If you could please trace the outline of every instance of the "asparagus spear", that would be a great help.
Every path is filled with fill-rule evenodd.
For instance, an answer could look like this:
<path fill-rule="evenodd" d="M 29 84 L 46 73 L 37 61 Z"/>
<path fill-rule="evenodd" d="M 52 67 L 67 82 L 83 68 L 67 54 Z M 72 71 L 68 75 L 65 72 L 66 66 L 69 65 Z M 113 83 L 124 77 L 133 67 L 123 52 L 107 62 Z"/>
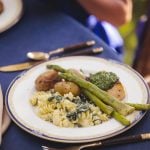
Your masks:
<path fill-rule="evenodd" d="M 98 98 L 94 95 L 88 91 L 84 89 L 82 89 L 82 92 L 92 101 L 105 113 L 112 116 L 118 121 L 122 124 L 126 126 L 130 125 L 130 121 L 128 120 L 122 115 L 113 110 L 113 108 L 105 104 Z"/>
<path fill-rule="evenodd" d="M 113 108 L 112 107 L 105 104 L 99 99 L 94 95 L 88 91 L 84 89 L 82 89 L 82 92 L 92 101 L 105 113 L 109 115 L 112 114 L 113 110 Z"/>
<path fill-rule="evenodd" d="M 107 94 L 108 93 L 100 89 L 95 85 L 85 80 L 80 78 L 76 75 L 72 73 L 68 72 L 65 73 L 60 73 L 59 75 L 60 77 L 70 81 L 74 82 L 81 87 L 86 89 L 99 98 L 105 103 L 113 107 L 116 111 L 125 116 L 131 113 L 135 110 L 134 107 L 133 107 L 121 102 L 115 98 Z"/>
<path fill-rule="evenodd" d="M 122 115 L 115 111 L 113 111 L 112 115 L 115 119 L 121 123 L 126 126 L 130 125 L 130 121 L 128 120 Z"/>
<path fill-rule="evenodd" d="M 131 106 L 135 108 L 137 110 L 150 110 L 150 104 L 145 104 L 131 103 L 126 103 L 126 104 Z"/>
<path fill-rule="evenodd" d="M 49 69 L 53 69 L 60 72 L 64 73 L 68 71 L 67 70 L 57 65 L 52 65 L 48 64 L 47 67 Z"/>

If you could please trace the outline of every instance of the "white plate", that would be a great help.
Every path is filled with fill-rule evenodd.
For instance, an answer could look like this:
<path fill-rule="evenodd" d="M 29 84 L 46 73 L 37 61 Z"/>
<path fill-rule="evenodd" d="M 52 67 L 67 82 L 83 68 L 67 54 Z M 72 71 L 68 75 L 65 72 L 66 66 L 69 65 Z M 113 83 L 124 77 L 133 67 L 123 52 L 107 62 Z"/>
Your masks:
<path fill-rule="evenodd" d="M 93 57 L 87 57 L 80 56 L 76 57 L 70 57 L 62 58 L 43 63 L 31 69 L 17 77 L 11 84 L 7 92 L 6 99 L 6 104 L 7 110 L 13 121 L 19 126 L 23 129 L 32 134 L 45 139 L 62 142 L 75 143 L 94 141 L 111 137 L 119 134 L 127 130 L 133 126 L 144 116 L 145 112 L 137 111 L 126 117 L 133 123 L 130 126 L 126 127 L 120 124 L 120 123 L 113 119 L 96 126 L 81 128 L 64 128 L 58 127 L 52 124 L 41 119 L 35 114 L 31 105 L 29 102 L 29 99 L 35 90 L 34 82 L 38 75 L 46 71 L 46 64 L 50 63 L 53 64 L 57 64 L 65 68 L 72 68 L 81 69 L 87 73 L 94 73 L 101 70 L 112 71 L 118 75 L 125 89 L 126 93 L 125 101 L 133 103 L 145 103 L 143 104 L 149 103 L 149 90 L 147 85 L 139 74 L 128 66 L 112 61 L 107 60 Z"/>
<path fill-rule="evenodd" d="M 5 31 L 17 23 L 21 17 L 23 9 L 23 4 L 22 0 L 1 0 L 4 6 L 4 10 L 0 15 L 0 33 Z"/>

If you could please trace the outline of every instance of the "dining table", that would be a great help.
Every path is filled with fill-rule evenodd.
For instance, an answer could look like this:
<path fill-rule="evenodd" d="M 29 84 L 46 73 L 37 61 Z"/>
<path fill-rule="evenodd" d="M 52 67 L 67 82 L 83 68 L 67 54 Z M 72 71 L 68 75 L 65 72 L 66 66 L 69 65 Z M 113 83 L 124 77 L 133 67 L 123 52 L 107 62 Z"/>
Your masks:
<path fill-rule="evenodd" d="M 70 45 L 95 39 L 96 43 L 93 47 L 103 47 L 104 51 L 100 54 L 93 57 L 98 57 L 108 59 L 119 62 L 123 63 L 123 60 L 118 57 L 117 53 L 98 37 L 80 23 L 73 18 L 64 13 L 59 11 L 52 8 L 50 4 L 50 0 L 23 0 L 23 8 L 22 16 L 19 22 L 14 26 L 8 30 L 0 34 L 0 66 L 14 64 L 29 61 L 25 54 L 30 51 L 41 51 L 45 52 Z M 41 146 L 43 145 L 51 147 L 64 147 L 74 145 L 70 143 L 61 143 L 43 139 L 26 132 L 18 126 L 12 121 L 9 127 L 3 136 L 2 141 L 0 148 L 2 150 L 42 150 Z M 146 114 L 138 123 L 128 130 L 116 136 L 118 138 L 120 137 L 150 132 L 150 112 L 147 112 Z M 133 149 L 140 150 L 146 150 L 150 149 L 150 141 L 145 141 L 143 142 L 133 143 L 97 148 L 97 150 L 129 150 Z M 5 96 L 7 90 L 12 80 L 18 75 L 22 73 L 22 71 L 17 71 L 15 72 L 0 72 L 0 82 L 2 87 L 3 95 Z"/>

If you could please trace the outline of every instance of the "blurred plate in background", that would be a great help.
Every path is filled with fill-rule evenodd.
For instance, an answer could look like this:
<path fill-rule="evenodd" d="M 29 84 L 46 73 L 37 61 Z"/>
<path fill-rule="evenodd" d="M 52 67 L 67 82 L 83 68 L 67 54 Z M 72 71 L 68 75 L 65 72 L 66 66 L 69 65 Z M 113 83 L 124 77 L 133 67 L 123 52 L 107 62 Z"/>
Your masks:
<path fill-rule="evenodd" d="M 23 8 L 23 4 L 22 0 L 1 0 L 2 4 L 3 2 L 4 9 L 3 11 L 0 15 L 0 33 L 4 32 L 5 31 L 17 23 L 20 19 L 22 15 Z"/>

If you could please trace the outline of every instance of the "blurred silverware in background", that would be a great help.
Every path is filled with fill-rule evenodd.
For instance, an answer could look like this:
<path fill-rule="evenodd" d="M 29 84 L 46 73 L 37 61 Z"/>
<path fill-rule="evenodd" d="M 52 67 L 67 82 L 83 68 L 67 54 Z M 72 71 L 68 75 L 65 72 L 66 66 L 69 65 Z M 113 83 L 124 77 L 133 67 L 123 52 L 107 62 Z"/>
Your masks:
<path fill-rule="evenodd" d="M 57 54 L 66 53 L 64 52 L 69 52 L 82 49 L 85 48 L 91 47 L 91 46 L 95 45 L 95 41 L 93 40 L 89 41 L 84 42 L 69 46 L 63 48 L 59 48 L 55 50 L 53 50 L 49 52 L 48 53 L 35 51 L 36 52 L 28 52 L 27 55 L 28 58 L 34 60 L 47 60 L 52 56 Z"/>
<path fill-rule="evenodd" d="M 19 71 L 31 68 L 32 67 L 46 61 L 46 60 L 44 61 L 34 61 L 21 63 L 15 64 L 4 66 L 0 66 L 0 72 L 10 72 Z M 92 55 L 99 54 L 103 52 L 103 48 L 101 47 L 99 48 L 87 49 L 76 52 L 72 52 L 72 53 L 65 54 L 61 56 L 60 57 L 72 56 L 83 55 Z M 53 57 L 50 59 L 54 59 L 59 58 L 59 56 L 55 56 L 57 57 Z"/>

